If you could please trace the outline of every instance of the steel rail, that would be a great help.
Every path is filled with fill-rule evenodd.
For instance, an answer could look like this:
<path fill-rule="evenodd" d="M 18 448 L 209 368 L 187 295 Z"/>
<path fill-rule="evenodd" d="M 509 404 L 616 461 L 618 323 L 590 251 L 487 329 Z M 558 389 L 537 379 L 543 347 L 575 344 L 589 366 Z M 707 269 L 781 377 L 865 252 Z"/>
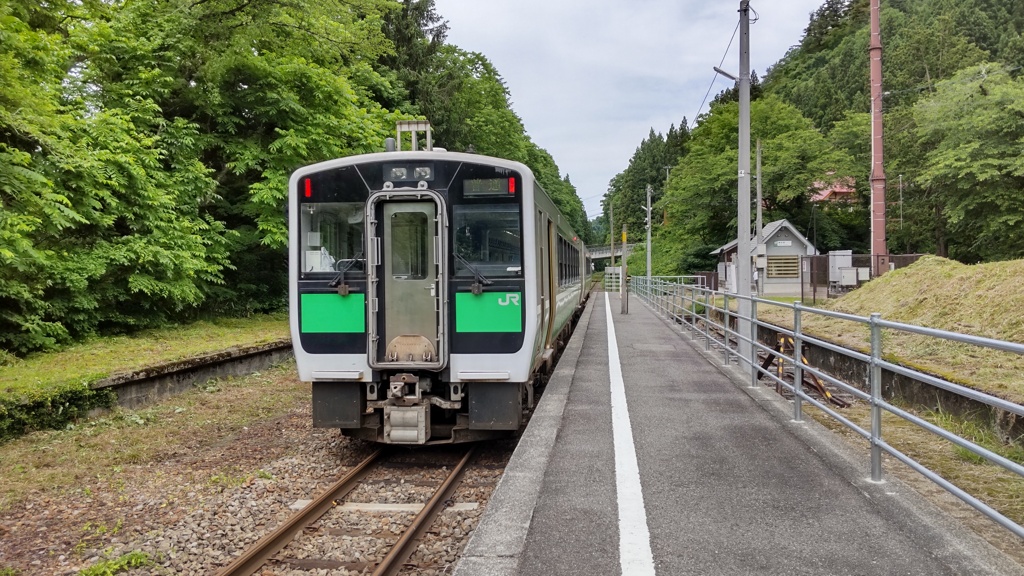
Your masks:
<path fill-rule="evenodd" d="M 318 519 L 335 505 L 337 499 L 342 498 L 357 486 L 382 453 L 383 449 L 378 449 L 340 479 L 319 497 L 287 520 L 284 524 L 265 536 L 229 565 L 219 572 L 219 576 L 248 576 L 255 573 L 275 554 L 293 540 L 296 534 Z"/>
<path fill-rule="evenodd" d="M 433 522 L 456 489 L 475 450 L 475 446 L 468 449 L 463 457 L 446 479 L 419 513 L 389 552 L 372 573 L 373 576 L 394 576 L 398 574 L 413 551 L 413 545 Z"/>

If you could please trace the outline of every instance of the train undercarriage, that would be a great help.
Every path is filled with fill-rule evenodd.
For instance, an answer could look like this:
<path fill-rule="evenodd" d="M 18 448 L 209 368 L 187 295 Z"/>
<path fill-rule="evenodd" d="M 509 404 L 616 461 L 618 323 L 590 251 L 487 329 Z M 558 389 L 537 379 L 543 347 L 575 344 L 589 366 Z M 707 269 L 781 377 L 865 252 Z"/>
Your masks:
<path fill-rule="evenodd" d="M 347 436 L 377 443 L 424 445 L 468 442 L 511 437 L 519 433 L 526 423 L 542 390 L 584 307 L 580 305 L 569 322 L 554 340 L 554 346 L 536 358 L 530 381 L 524 382 L 444 382 L 438 379 L 438 373 L 426 371 L 402 371 L 383 374 L 378 382 L 312 382 L 313 424 L 318 427 L 337 427 Z"/>

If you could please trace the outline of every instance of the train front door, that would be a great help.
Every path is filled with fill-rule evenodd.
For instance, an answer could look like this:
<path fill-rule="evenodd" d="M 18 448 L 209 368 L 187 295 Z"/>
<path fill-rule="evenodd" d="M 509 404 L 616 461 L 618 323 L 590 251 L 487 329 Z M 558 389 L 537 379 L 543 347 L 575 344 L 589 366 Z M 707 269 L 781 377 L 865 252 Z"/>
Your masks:
<path fill-rule="evenodd" d="M 445 364 L 443 279 L 443 231 L 444 213 L 440 199 L 420 192 L 411 198 L 405 193 L 396 192 L 386 196 L 376 196 L 370 199 L 370 213 L 376 215 L 368 229 L 375 254 L 370 281 L 375 297 L 370 307 L 371 365 L 378 368 L 440 368 Z"/>

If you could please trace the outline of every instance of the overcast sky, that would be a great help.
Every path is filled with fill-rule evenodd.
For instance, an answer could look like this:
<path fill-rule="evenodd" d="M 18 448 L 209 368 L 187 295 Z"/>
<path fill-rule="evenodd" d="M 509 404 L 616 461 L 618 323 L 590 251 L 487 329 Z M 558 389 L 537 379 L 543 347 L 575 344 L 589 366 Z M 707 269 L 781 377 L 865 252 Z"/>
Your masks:
<path fill-rule="evenodd" d="M 435 0 L 436 11 L 449 23 L 448 42 L 463 49 L 484 54 L 497 68 L 510 90 L 513 110 L 520 116 L 531 139 L 551 154 L 564 175 L 569 175 L 591 219 L 600 214 L 600 203 L 612 177 L 625 169 L 632 154 L 651 129 L 664 134 L 672 124 L 679 125 L 684 117 L 692 124 L 697 114 L 707 112 L 707 103 L 700 107 L 710 86 L 708 101 L 733 82 L 723 77 L 714 80 L 713 65 L 730 72 L 738 74 L 739 33 L 726 54 L 738 20 L 739 0 Z M 751 67 L 760 77 L 794 45 L 798 44 L 811 14 L 824 0 L 783 0 L 756 2 L 750 4 L 760 19 L 751 25 Z"/>

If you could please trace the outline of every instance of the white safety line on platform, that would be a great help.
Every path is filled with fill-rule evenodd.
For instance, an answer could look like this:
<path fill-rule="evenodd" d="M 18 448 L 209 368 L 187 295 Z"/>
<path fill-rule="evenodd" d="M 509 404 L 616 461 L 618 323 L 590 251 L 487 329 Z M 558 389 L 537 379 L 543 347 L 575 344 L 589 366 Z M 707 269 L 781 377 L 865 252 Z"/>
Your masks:
<path fill-rule="evenodd" d="M 636 453 L 628 410 L 609 297 L 605 292 L 608 344 L 608 355 L 611 386 L 611 401 L 620 541 L 619 551 L 622 574 L 630 576 L 654 576 L 655 571 Z"/>

